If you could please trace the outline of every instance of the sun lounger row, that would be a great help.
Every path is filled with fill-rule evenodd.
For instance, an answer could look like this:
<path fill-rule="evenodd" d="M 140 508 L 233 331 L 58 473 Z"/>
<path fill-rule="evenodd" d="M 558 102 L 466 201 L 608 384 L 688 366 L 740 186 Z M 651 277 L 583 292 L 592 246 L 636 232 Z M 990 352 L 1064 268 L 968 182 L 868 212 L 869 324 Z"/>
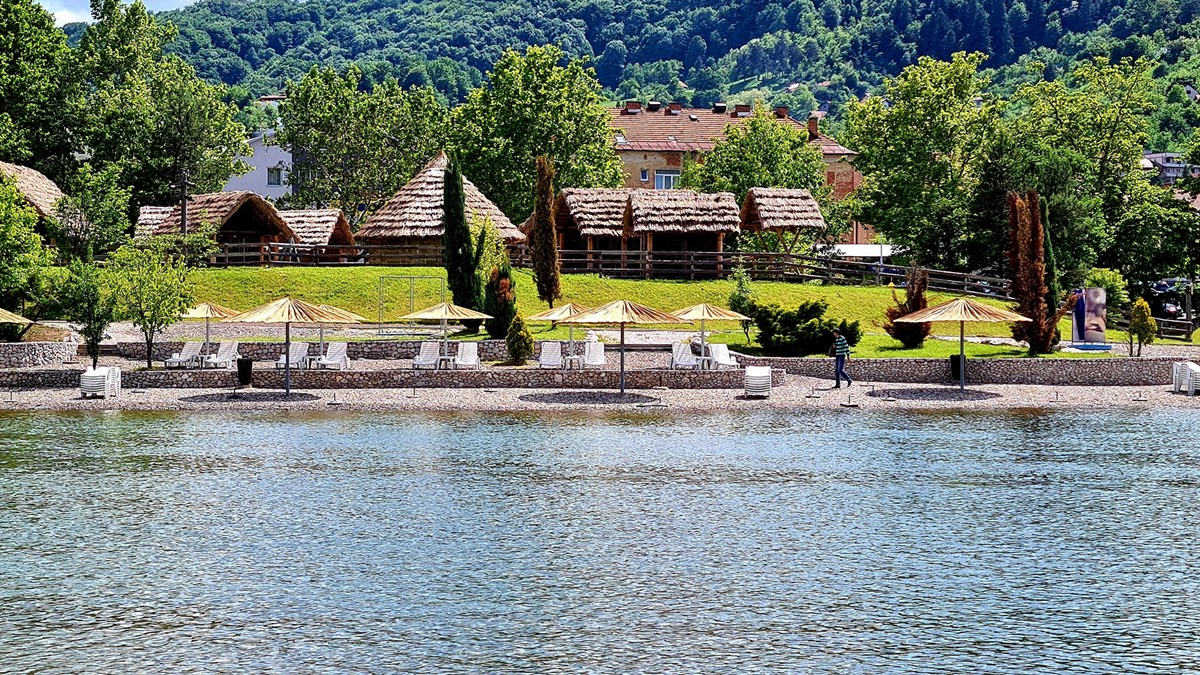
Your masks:
<path fill-rule="evenodd" d="M 709 355 L 707 359 L 694 355 L 689 342 L 673 344 L 672 355 L 668 364 L 670 369 L 698 369 L 704 367 L 710 367 L 715 369 L 724 368 L 736 368 L 740 367 L 737 361 L 730 354 L 727 345 L 716 343 L 707 344 Z"/>
<path fill-rule="evenodd" d="M 442 343 L 434 341 L 426 341 L 421 344 L 419 352 L 413 359 L 413 369 L 436 369 L 441 367 L 457 369 L 481 369 L 482 365 L 479 359 L 477 342 L 462 342 L 457 345 L 457 354 L 451 358 L 447 352 L 444 356 Z"/>
<path fill-rule="evenodd" d="M 220 368 L 231 368 L 239 357 L 238 350 L 237 341 L 221 342 L 216 354 L 201 355 L 201 350 L 203 346 L 203 342 L 185 342 L 181 351 L 164 360 L 164 366 L 169 369 L 174 367 L 185 368 L 201 367 Z"/>
<path fill-rule="evenodd" d="M 559 369 L 569 367 L 572 360 L 578 359 L 581 368 L 604 368 L 606 362 L 604 344 L 598 341 L 590 341 L 584 342 L 584 352 L 582 356 L 572 356 L 564 357 L 562 351 L 562 343 L 557 341 L 544 341 L 541 345 L 538 362 L 540 368 L 549 369 Z"/>

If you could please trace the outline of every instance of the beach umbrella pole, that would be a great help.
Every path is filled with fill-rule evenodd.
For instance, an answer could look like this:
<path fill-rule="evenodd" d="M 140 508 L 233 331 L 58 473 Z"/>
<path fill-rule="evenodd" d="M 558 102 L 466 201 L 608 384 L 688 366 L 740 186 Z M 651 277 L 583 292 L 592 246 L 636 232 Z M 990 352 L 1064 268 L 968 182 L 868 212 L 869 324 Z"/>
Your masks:
<path fill-rule="evenodd" d="M 285 392 L 285 396 L 290 396 L 290 372 L 291 368 L 290 363 L 290 322 L 285 322 L 285 375 L 284 380 Z"/>
<path fill-rule="evenodd" d="M 965 322 L 960 320 L 960 390 L 965 389 Z"/>
<path fill-rule="evenodd" d="M 206 316 L 205 319 L 205 335 L 204 354 L 207 356 L 209 353 L 210 331 L 209 333 L 210 325 L 210 318 Z"/>
<path fill-rule="evenodd" d="M 620 373 L 619 382 L 620 392 L 623 396 L 625 392 L 625 323 L 620 323 Z"/>

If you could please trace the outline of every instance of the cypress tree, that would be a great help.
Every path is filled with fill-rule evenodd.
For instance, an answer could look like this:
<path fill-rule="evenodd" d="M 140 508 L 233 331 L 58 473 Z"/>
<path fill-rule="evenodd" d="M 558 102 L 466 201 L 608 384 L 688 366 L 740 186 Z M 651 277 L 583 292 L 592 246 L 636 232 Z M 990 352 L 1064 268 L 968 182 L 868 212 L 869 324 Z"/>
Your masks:
<path fill-rule="evenodd" d="M 446 169 L 443 194 L 444 264 L 447 274 L 447 281 L 454 304 L 478 311 L 482 304 L 482 292 L 480 278 L 476 268 L 478 261 L 475 255 L 470 229 L 467 220 L 463 182 L 460 166 L 455 159 L 451 159 Z M 470 323 L 464 322 L 468 329 L 478 330 L 479 322 Z"/>
<path fill-rule="evenodd" d="M 529 245 L 533 269 L 539 298 L 553 308 L 553 302 L 562 296 L 560 281 L 560 269 L 558 257 L 556 236 L 551 212 L 553 201 L 553 186 L 554 168 L 549 158 L 540 155 L 537 159 L 537 182 L 534 209 L 534 221 L 529 240 Z"/>
<path fill-rule="evenodd" d="M 486 329 L 490 337 L 503 340 L 507 334 L 510 324 L 517 313 L 515 295 L 515 289 L 511 276 L 511 267 L 508 260 L 504 259 L 500 265 L 492 269 L 488 282 L 485 287 L 484 313 L 488 314 L 494 317 L 485 321 Z"/>

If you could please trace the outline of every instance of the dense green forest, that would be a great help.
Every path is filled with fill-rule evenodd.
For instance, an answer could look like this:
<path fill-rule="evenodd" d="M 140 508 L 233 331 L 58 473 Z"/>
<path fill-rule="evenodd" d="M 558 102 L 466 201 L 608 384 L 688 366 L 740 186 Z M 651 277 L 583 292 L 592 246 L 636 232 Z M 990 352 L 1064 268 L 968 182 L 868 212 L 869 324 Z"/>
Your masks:
<path fill-rule="evenodd" d="M 672 3 L 641 0 L 486 0 L 471 3 L 400 0 L 206 0 L 159 16 L 177 25 L 180 35 L 169 49 L 183 56 L 206 80 L 241 86 L 252 96 L 275 92 L 317 63 L 341 68 L 353 62 L 361 68 L 364 88 L 394 76 L 404 85 L 431 84 L 448 103 L 460 101 L 507 48 L 559 43 L 568 55 L 591 57 L 601 83 L 612 97 L 658 98 L 707 105 L 715 100 L 779 102 L 801 112 L 822 105 L 838 120 L 847 101 L 878 90 L 884 77 L 894 75 L 922 54 L 944 59 L 957 50 L 986 52 L 994 86 L 1001 96 L 1032 79 L 1028 68 L 1034 61 L 1046 64 L 1051 77 L 1092 56 L 1147 56 L 1161 63 L 1155 73 L 1163 101 L 1152 125 L 1152 149 L 1179 148 L 1200 121 L 1200 108 L 1187 98 L 1181 85 L 1200 81 L 1199 0 L 781 0 L 776 2 L 693 0 Z M 79 35 L 83 25 L 70 25 L 66 32 Z"/>

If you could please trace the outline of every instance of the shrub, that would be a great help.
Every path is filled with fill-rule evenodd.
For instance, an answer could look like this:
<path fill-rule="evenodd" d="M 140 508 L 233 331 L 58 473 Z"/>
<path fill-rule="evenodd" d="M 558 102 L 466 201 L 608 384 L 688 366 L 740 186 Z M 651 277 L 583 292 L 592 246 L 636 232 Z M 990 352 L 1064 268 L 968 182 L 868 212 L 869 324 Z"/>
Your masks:
<path fill-rule="evenodd" d="M 516 302 L 513 282 L 511 276 L 511 267 L 508 261 L 504 260 L 499 266 L 493 267 L 485 289 L 484 312 L 494 317 L 485 321 L 486 329 L 490 337 L 497 339 L 506 337 L 511 323 L 516 315 Z"/>
<path fill-rule="evenodd" d="M 915 349 L 921 346 L 931 332 L 932 323 L 910 323 L 904 322 L 896 323 L 895 320 L 927 307 L 926 291 L 928 282 L 928 274 L 925 269 L 914 267 L 908 271 L 905 300 L 901 301 L 897 296 L 894 287 L 892 291 L 892 298 L 896 305 L 886 309 L 884 329 L 887 334 L 900 342 L 907 349 Z"/>
<path fill-rule="evenodd" d="M 801 356 L 826 353 L 833 341 L 832 331 L 837 328 L 850 345 L 856 345 L 862 337 L 862 330 L 859 322 L 836 321 L 824 318 L 828 305 L 823 301 L 804 301 L 791 310 L 774 305 L 754 305 L 750 314 L 753 318 L 758 330 L 758 339 L 763 350 L 772 355 L 785 356 Z"/>
<path fill-rule="evenodd" d="M 1092 268 L 1087 273 L 1083 282 L 1085 287 L 1093 287 L 1104 288 L 1106 292 L 1106 304 L 1109 309 L 1122 309 L 1130 305 L 1130 297 L 1128 291 L 1128 285 L 1124 277 L 1119 271 L 1103 268 Z"/>
<path fill-rule="evenodd" d="M 1142 345 L 1152 343 L 1158 330 L 1157 323 L 1152 317 L 1150 308 L 1146 300 L 1140 298 L 1132 305 L 1131 319 L 1129 329 L 1130 356 L 1134 356 L 1134 340 L 1137 339 L 1137 348 L 1136 355 L 1141 357 Z"/>
<path fill-rule="evenodd" d="M 751 279 L 745 267 L 740 265 L 733 269 L 730 278 L 734 283 L 734 288 L 729 297 L 728 303 L 731 310 L 751 317 L 755 301 L 755 294 L 751 286 Z M 750 330 L 753 320 L 741 321 L 743 331 L 745 334 L 747 345 L 750 340 Z"/>
<path fill-rule="evenodd" d="M 1050 353 L 1059 340 L 1058 322 L 1074 305 L 1074 295 L 1055 310 L 1047 299 L 1051 291 L 1047 284 L 1045 235 L 1037 193 L 1031 190 L 1023 197 L 1014 192 L 1008 194 L 1010 221 L 1010 248 L 1007 253 L 1012 276 L 1011 293 L 1018 304 L 1017 311 L 1031 321 L 1014 323 L 1012 330 L 1014 339 L 1028 343 L 1030 355 Z"/>
<path fill-rule="evenodd" d="M 69 276 L 61 291 L 61 300 L 68 313 L 68 318 L 72 321 L 83 338 L 87 353 L 93 368 L 97 366 L 101 341 L 106 337 L 107 331 L 115 316 L 115 298 L 110 291 L 102 286 L 100 270 L 93 264 L 75 260 L 69 265 Z"/>
<path fill-rule="evenodd" d="M 505 341 L 511 365 L 524 365 L 526 361 L 533 356 L 533 339 L 520 315 L 518 313 L 511 321 Z"/>

